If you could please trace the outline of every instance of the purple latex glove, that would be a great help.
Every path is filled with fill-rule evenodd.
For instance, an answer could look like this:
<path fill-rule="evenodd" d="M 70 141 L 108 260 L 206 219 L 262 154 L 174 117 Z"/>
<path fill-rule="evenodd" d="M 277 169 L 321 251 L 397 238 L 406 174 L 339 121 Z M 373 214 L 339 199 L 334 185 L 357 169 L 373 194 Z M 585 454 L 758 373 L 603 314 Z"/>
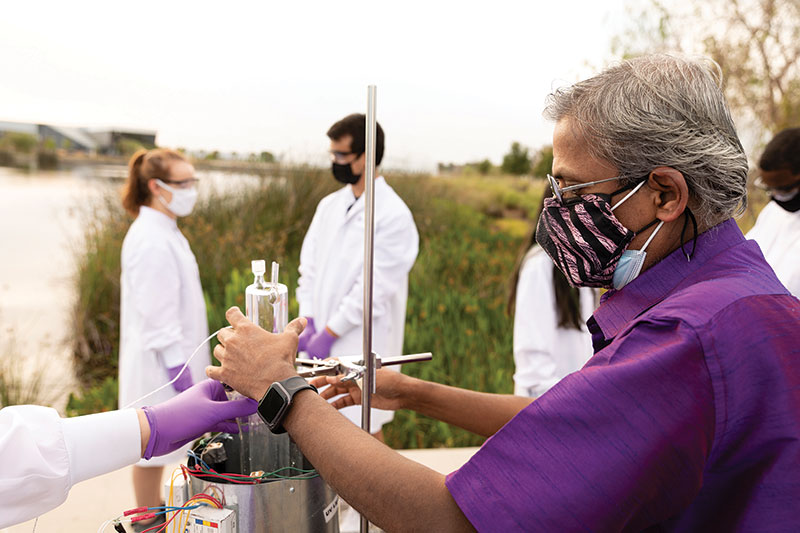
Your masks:
<path fill-rule="evenodd" d="M 324 359 L 329 356 L 332 345 L 336 341 L 336 337 L 328 333 L 327 329 L 323 329 L 322 331 L 315 333 L 306 346 L 306 351 L 311 358 L 318 359 Z"/>
<path fill-rule="evenodd" d="M 297 351 L 299 352 L 308 350 L 307 349 L 308 344 L 313 336 L 316 332 L 314 325 L 314 321 L 312 317 L 306 317 L 307 321 L 306 327 L 300 335 L 298 339 L 298 346 Z"/>
<path fill-rule="evenodd" d="M 194 384 L 189 367 L 187 366 L 186 368 L 177 380 L 172 383 L 172 385 L 176 392 L 182 392 L 188 389 Z M 183 367 L 183 365 L 167 368 L 167 372 L 169 381 L 172 381 L 179 373 Z"/>
<path fill-rule="evenodd" d="M 161 456 L 176 450 L 208 431 L 220 431 L 234 434 L 239 431 L 234 418 L 248 416 L 256 412 L 258 402 L 249 398 L 244 398 L 228 401 L 222 384 L 216 380 L 207 379 L 193 386 L 175 397 L 156 405 L 142 408 L 150 425 L 150 437 L 143 458 L 148 459 L 154 456 Z"/>

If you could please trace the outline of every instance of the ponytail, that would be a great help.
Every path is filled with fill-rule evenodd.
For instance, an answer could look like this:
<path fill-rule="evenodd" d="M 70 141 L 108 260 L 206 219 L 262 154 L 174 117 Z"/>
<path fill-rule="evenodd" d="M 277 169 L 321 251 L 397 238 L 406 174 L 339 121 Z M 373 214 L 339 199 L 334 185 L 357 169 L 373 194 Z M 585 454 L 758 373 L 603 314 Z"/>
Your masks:
<path fill-rule="evenodd" d="M 137 216 L 141 206 L 149 204 L 152 196 L 147 183 L 152 179 L 169 180 L 169 165 L 175 161 L 187 161 L 180 153 L 169 149 L 155 149 L 150 151 L 142 149 L 136 152 L 129 161 L 129 168 L 128 177 L 122 191 L 122 204 L 125 210 L 133 216 Z"/>
<path fill-rule="evenodd" d="M 132 215 L 137 217 L 140 206 L 145 204 L 149 201 L 150 193 L 145 180 L 141 179 L 141 168 L 148 151 L 143 149 L 136 152 L 129 162 L 129 170 L 127 179 L 122 194 L 122 204 L 126 211 Z"/>

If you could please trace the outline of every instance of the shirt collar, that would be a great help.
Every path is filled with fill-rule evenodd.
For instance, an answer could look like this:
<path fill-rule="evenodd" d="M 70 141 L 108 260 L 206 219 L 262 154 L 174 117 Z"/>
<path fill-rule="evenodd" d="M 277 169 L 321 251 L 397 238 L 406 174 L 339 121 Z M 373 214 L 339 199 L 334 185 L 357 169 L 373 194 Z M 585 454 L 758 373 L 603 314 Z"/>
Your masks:
<path fill-rule="evenodd" d="M 139 211 L 138 218 L 142 218 L 144 220 L 148 220 L 160 226 L 167 228 L 177 228 L 177 220 L 169 216 L 162 212 L 147 206 L 140 206 Z"/>
<path fill-rule="evenodd" d="M 342 189 L 348 190 L 345 195 L 346 215 L 348 218 L 353 216 L 358 212 L 363 211 L 365 204 L 366 189 L 357 199 L 352 191 L 352 187 L 347 186 Z M 374 183 L 376 190 L 384 183 L 383 176 L 380 175 L 375 177 Z"/>
<path fill-rule="evenodd" d="M 696 252 L 689 262 L 680 247 L 641 274 L 621 290 L 610 290 L 602 296 L 600 306 L 593 315 L 605 339 L 613 339 L 623 327 L 637 316 L 663 299 L 709 260 L 721 252 L 746 241 L 733 218 L 729 219 L 697 236 Z"/>

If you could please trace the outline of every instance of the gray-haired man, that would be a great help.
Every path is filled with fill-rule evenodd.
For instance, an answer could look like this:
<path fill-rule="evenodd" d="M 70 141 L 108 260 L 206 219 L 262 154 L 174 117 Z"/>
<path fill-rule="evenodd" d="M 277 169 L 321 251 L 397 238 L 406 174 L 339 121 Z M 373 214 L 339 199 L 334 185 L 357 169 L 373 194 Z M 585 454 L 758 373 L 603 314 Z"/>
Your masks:
<path fill-rule="evenodd" d="M 799 530 L 800 472 L 800 304 L 779 282 L 754 243 L 746 241 L 732 218 L 744 205 L 747 162 L 721 92 L 718 73 L 702 64 L 665 55 L 630 60 L 553 94 L 545 114 L 556 121 L 553 143 L 553 198 L 547 199 L 537 233 L 538 241 L 575 285 L 609 288 L 588 324 L 596 353 L 582 370 L 569 375 L 538 399 L 479 393 L 419 380 L 394 372 L 379 372 L 375 407 L 408 408 L 491 437 L 464 467 L 444 477 L 404 458 L 343 420 L 324 399 L 340 392 L 353 391 L 333 406 L 350 405 L 360 397 L 353 385 L 337 384 L 321 396 L 306 390 L 296 396 L 283 425 L 324 477 L 350 503 L 387 531 L 481 531 Z M 272 383 L 294 376 L 293 353 L 302 318 L 290 324 L 285 335 L 273 336 L 253 326 L 234 308 L 227 313 L 234 330 L 223 330 L 215 353 L 223 365 L 207 372 L 253 398 L 260 398 Z"/>

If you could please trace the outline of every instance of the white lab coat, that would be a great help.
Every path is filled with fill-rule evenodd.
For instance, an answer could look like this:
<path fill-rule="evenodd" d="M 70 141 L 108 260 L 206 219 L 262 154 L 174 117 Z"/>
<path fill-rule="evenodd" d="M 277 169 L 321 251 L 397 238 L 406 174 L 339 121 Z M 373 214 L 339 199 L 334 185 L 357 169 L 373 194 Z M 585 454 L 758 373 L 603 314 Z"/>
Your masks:
<path fill-rule="evenodd" d="M 590 334 L 584 324 L 581 330 L 559 327 L 553 283 L 553 262 L 538 245 L 532 247 L 524 258 L 517 286 L 514 322 L 513 347 L 515 366 L 515 395 L 538 397 L 567 375 L 578 370 L 589 360 L 593 353 Z M 580 313 L 584 323 L 596 309 L 596 290 L 589 288 L 579 288 Z"/>
<path fill-rule="evenodd" d="M 346 186 L 320 201 L 303 242 L 300 259 L 298 287 L 296 293 L 301 316 L 313 317 L 318 332 L 327 326 L 339 336 L 332 346 L 330 356 L 357 355 L 362 354 L 363 278 L 365 193 L 356 199 L 350 186 Z M 382 356 L 402 355 L 408 285 L 408 275 L 416 259 L 420 242 L 411 211 L 380 175 L 375 181 L 375 213 L 373 295 L 373 351 Z M 393 418 L 393 412 L 374 409 L 371 416 L 373 434 Z M 353 422 L 360 425 L 361 415 L 360 405 L 340 410 Z"/>
<path fill-rule="evenodd" d="M 795 297 L 800 297 L 800 211 L 792 213 L 782 208 L 774 201 L 770 201 L 761 211 L 753 228 L 747 233 L 746 238 L 755 240 L 759 245 L 767 261 L 773 269 L 781 282 Z"/>
<path fill-rule="evenodd" d="M 199 344 L 208 336 L 207 315 L 197 264 L 188 242 L 178 229 L 176 221 L 159 211 L 143 206 L 124 239 L 122 250 L 119 374 L 119 406 L 125 407 L 142 396 L 170 381 L 166 369 L 184 364 Z M 204 368 L 210 364 L 210 350 L 205 345 L 195 356 L 187 369 L 196 383 L 205 379 Z M 185 454 L 185 448 L 165 456 L 141 462 L 142 466 L 159 466 L 180 461 Z M 160 403 L 176 395 L 175 390 L 170 386 L 139 403 L 135 407 Z"/>
<path fill-rule="evenodd" d="M 0 528 L 24 522 L 56 507 L 64 502 L 71 487 L 84 480 L 113 471 L 136 462 L 141 453 L 141 434 L 136 410 L 130 409 L 71 418 L 62 418 L 51 408 L 29 405 L 8 407 L 0 410 L 0 517 Z"/>

